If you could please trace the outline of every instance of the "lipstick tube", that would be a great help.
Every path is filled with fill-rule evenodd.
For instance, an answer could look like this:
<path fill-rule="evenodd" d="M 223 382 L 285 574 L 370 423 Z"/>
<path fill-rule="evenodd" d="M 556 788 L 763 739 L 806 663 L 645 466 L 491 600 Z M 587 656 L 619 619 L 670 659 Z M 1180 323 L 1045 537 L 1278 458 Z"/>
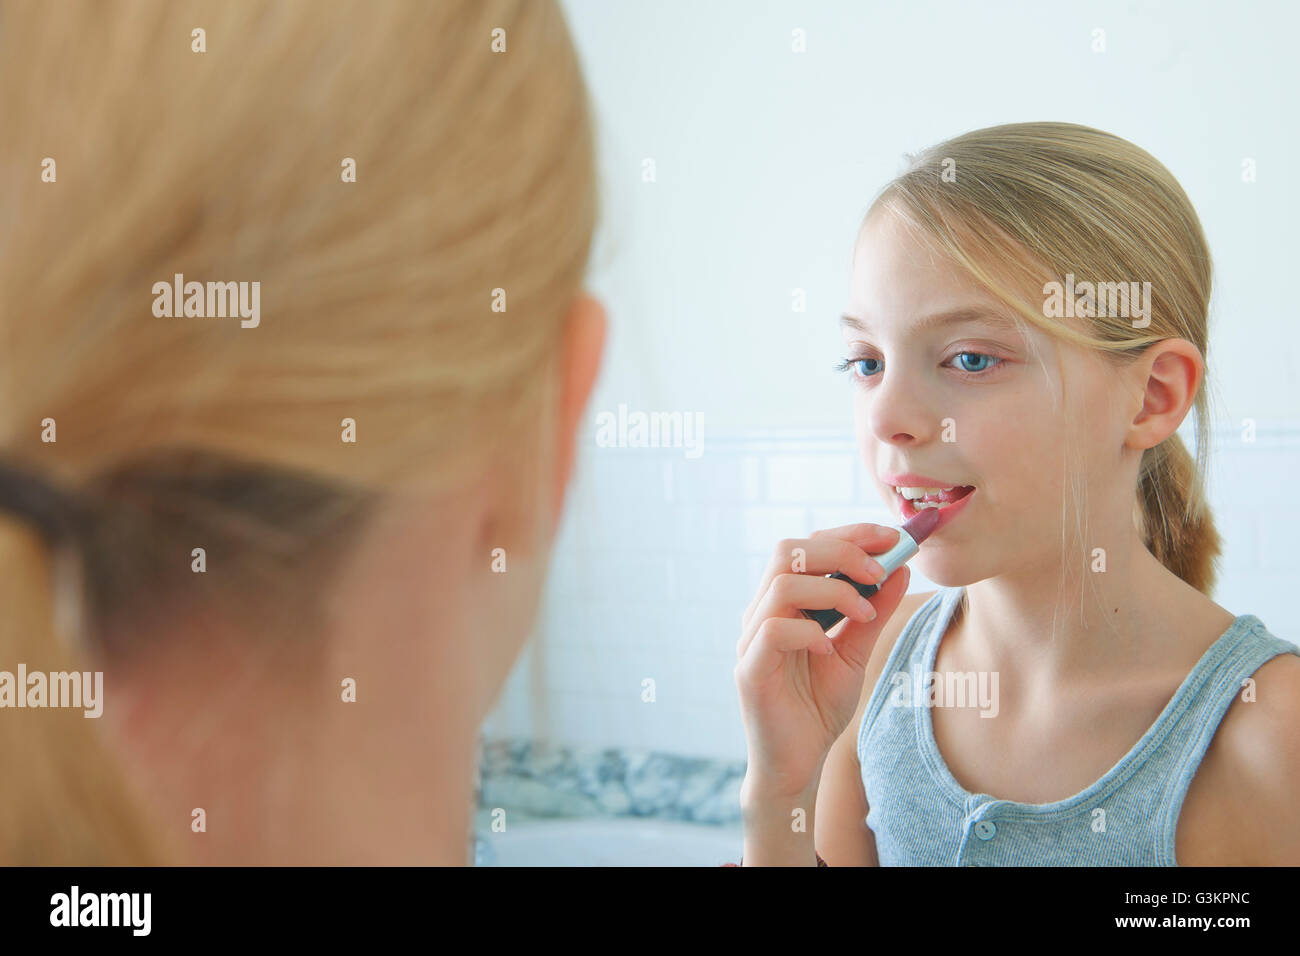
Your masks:
<path fill-rule="evenodd" d="M 939 509 L 932 508 L 921 511 L 898 528 L 899 536 L 897 543 L 882 554 L 872 555 L 885 571 L 885 577 L 881 583 L 916 554 L 921 544 L 933 530 L 939 519 Z M 802 615 L 817 622 L 826 633 L 843 619 L 844 615 L 834 608 L 817 610 L 799 609 Z M 879 585 L 862 583 L 841 572 L 825 576 L 849 582 L 863 598 L 869 598 L 879 590 Z"/>

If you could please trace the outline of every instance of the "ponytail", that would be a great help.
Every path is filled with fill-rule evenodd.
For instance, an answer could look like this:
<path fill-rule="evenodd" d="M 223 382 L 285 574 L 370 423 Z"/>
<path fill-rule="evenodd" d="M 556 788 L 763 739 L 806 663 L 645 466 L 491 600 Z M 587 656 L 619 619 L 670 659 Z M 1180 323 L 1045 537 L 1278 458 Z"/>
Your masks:
<path fill-rule="evenodd" d="M 1215 584 L 1217 559 L 1221 552 L 1221 540 L 1205 498 L 1199 470 L 1178 435 L 1174 434 L 1144 452 L 1140 466 L 1138 495 L 1135 507 L 1137 523 L 1147 548 L 1168 570 L 1209 597 Z"/>

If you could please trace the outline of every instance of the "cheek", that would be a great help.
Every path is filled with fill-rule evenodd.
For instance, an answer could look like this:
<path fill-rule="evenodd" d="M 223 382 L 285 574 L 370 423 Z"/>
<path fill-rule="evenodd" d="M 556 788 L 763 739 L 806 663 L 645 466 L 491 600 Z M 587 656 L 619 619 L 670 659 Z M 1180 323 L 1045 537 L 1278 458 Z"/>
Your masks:
<path fill-rule="evenodd" d="M 1047 453 L 1063 445 L 1065 429 L 1062 415 L 1061 396 L 1052 394 L 1040 377 L 1027 375 L 1015 383 L 990 395 L 990 401 L 979 404 L 980 419 L 1018 446 L 1029 446 L 1034 453 Z"/>
<path fill-rule="evenodd" d="M 1027 391 L 997 397 L 997 401 L 969 403 L 962 412 L 954 416 L 957 454 L 971 467 L 971 473 L 977 480 L 981 477 L 998 498 L 1021 497 L 1030 492 L 1034 501 L 1046 501 L 1054 507 L 1065 480 L 1066 433 L 1056 412 L 1042 395 Z"/>

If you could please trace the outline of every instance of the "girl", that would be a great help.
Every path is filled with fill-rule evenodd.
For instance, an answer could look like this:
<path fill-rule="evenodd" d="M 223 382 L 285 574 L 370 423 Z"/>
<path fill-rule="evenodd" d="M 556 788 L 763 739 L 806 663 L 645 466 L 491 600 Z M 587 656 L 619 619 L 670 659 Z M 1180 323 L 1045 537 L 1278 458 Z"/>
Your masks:
<path fill-rule="evenodd" d="M 587 94 L 561 12 L 551 0 L 318 4 L 302 2 L 126 5 L 0 3 L 0 116 L 4 116 L 5 189 L 0 231 L 0 672 L 102 672 L 102 719 L 84 719 L 82 709 L 0 708 L 0 864 L 467 864 L 478 730 L 530 629 L 568 479 L 577 426 L 602 353 L 603 310 L 580 292 L 597 209 Z M 245 327 L 237 314 L 154 313 L 155 287 L 179 274 L 197 282 L 260 282 L 260 320 Z"/>
<path fill-rule="evenodd" d="M 1146 152 L 1115 136 L 1072 124 L 1028 123 L 982 129 L 933 146 L 881 192 L 866 216 L 855 248 L 850 309 L 842 319 L 860 450 L 882 496 L 903 521 L 922 506 L 946 509 L 913 562 L 941 590 L 906 597 L 908 571 L 893 575 L 868 603 L 832 571 L 872 584 L 881 570 L 869 557 L 897 541 L 893 529 L 855 524 L 780 543 L 745 618 L 735 669 L 750 752 L 743 793 L 746 865 L 1235 865 L 1300 864 L 1300 820 L 1292 806 L 1300 767 L 1300 651 L 1250 614 L 1236 616 L 1211 600 L 1219 538 L 1200 491 L 1208 422 L 1204 379 L 1211 261 L 1197 216 L 1173 176 Z M 1195 464 L 1175 432 L 1193 406 L 1200 422 Z M 798 610 L 833 607 L 849 618 L 828 635 Z M 796 808 L 814 816 L 805 831 L 790 825 Z"/>

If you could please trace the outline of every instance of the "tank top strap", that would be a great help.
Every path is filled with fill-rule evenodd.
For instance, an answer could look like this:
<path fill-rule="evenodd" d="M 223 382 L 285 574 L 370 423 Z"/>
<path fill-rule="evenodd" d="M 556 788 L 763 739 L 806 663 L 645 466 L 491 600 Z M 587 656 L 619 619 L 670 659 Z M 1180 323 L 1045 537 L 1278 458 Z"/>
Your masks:
<path fill-rule="evenodd" d="M 905 673 L 916 673 L 918 663 L 924 655 L 928 641 L 937 629 L 945 630 L 964 594 L 964 587 L 939 588 L 912 616 L 899 634 L 883 667 L 866 707 L 857 742 L 859 761 L 863 759 L 862 749 L 877 717 L 893 686 L 893 676 L 901 670 Z"/>

